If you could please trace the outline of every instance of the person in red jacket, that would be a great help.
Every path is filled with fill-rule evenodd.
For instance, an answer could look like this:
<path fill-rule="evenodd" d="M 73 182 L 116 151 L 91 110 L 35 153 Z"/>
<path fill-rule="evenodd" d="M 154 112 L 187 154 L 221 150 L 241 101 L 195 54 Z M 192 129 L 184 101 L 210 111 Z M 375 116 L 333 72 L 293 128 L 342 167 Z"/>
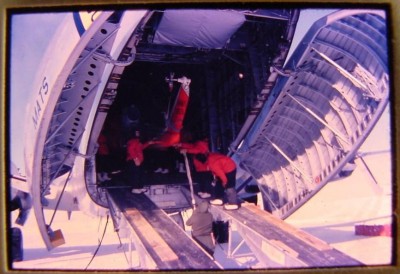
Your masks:
<path fill-rule="evenodd" d="M 207 198 L 211 197 L 211 182 L 213 177 L 206 164 L 193 157 L 193 164 L 195 172 L 194 173 L 195 177 L 199 182 L 199 190 L 198 195 L 202 198 Z M 200 154 L 208 154 L 209 150 L 208 139 L 203 139 L 197 141 L 193 143 L 181 143 L 176 146 L 182 152 L 186 152 L 186 153 L 195 155 Z"/>
<path fill-rule="evenodd" d="M 211 153 L 207 154 L 200 154 L 196 155 L 197 160 L 206 164 L 208 168 L 214 176 L 216 180 L 215 191 L 215 198 L 209 202 L 214 205 L 224 205 L 224 209 L 229 210 L 234 210 L 239 208 L 239 205 L 235 188 L 236 182 L 236 165 L 234 161 L 229 157 L 225 155 L 218 153 Z M 224 204 L 224 198 L 225 194 L 227 202 L 228 203 Z"/>
<path fill-rule="evenodd" d="M 140 142 L 140 135 L 139 131 L 136 131 L 135 135 L 136 136 L 128 140 L 127 145 L 127 152 L 126 159 L 127 163 L 126 168 L 126 175 L 127 179 L 131 184 L 133 186 L 132 193 L 139 194 L 145 192 L 145 189 L 143 188 L 143 184 L 142 180 L 143 174 L 142 164 L 144 160 L 143 151 L 145 149 L 150 145 L 155 143 L 153 141 L 149 141 L 144 144 Z"/>

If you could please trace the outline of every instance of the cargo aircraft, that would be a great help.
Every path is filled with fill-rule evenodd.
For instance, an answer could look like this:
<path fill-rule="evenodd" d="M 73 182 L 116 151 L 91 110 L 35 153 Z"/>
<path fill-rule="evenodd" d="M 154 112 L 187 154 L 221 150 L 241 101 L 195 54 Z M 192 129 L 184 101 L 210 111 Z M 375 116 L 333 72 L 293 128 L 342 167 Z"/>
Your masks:
<path fill-rule="evenodd" d="M 154 153 L 171 148 L 186 136 L 208 138 L 211 150 L 229 155 L 236 163 L 238 168 L 236 189 L 244 200 L 258 192 L 261 199 L 257 201 L 267 211 L 281 219 L 288 217 L 335 177 L 350 172 L 359 149 L 388 105 L 390 92 L 386 14 L 384 10 L 368 9 L 348 9 L 336 11 L 315 22 L 289 58 L 289 51 L 299 19 L 300 9 L 168 9 L 136 10 L 138 9 L 70 12 L 58 29 L 37 71 L 37 77 L 32 86 L 34 96 L 30 101 L 25 128 L 25 157 L 26 179 L 25 191 L 30 193 L 37 223 L 44 241 L 49 250 L 57 246 L 53 224 L 54 214 L 59 210 L 73 211 L 79 210 L 98 216 L 113 213 L 107 193 L 107 187 L 123 187 L 112 180 L 106 186 L 98 180 L 96 160 L 99 136 L 104 131 L 112 132 L 111 139 L 119 149 L 123 149 L 123 109 L 133 108 L 132 124 L 148 139 L 162 141 L 162 146 L 148 149 Z M 161 208 L 172 214 L 192 206 L 180 191 L 181 182 L 164 183 L 149 173 L 149 197 Z M 116 178 L 121 168 L 118 159 L 113 161 Z M 52 208 L 55 213 L 49 217 L 43 212 Z"/>

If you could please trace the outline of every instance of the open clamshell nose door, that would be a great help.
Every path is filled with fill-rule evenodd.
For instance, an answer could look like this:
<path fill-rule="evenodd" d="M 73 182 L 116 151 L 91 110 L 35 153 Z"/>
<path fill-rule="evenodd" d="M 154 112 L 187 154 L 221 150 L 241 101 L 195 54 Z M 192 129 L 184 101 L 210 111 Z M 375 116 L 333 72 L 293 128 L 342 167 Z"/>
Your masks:
<path fill-rule="evenodd" d="M 61 230 L 52 230 L 55 215 L 58 210 L 64 210 L 70 212 L 75 210 L 95 208 L 93 200 L 87 195 L 84 160 L 94 158 L 94 146 L 88 146 L 91 134 L 97 134 L 92 132 L 94 116 L 98 114 L 98 107 L 101 102 L 111 104 L 112 87 L 106 86 L 110 77 L 118 77 L 116 66 L 122 67 L 131 63 L 134 59 L 134 47 L 127 44 L 136 26 L 146 13 L 146 11 L 134 11 L 125 13 L 106 11 L 100 12 L 68 13 L 57 31 L 44 56 L 42 65 L 38 68 L 37 81 L 33 88 L 38 90 L 35 95 L 29 110 L 26 126 L 26 133 L 25 151 L 27 180 L 30 185 L 33 201 L 33 206 L 39 229 L 47 248 L 51 249 L 65 242 Z M 99 112 L 103 114 L 106 108 L 104 103 Z M 123 49 L 127 50 L 121 55 Z M 96 120 L 101 121 L 101 117 Z"/>
<path fill-rule="evenodd" d="M 243 172 L 238 184 L 257 184 L 263 197 L 263 203 L 266 210 L 271 212 L 284 219 L 306 202 L 326 184 L 352 162 L 358 150 L 369 134 L 388 105 L 390 93 L 386 13 L 382 10 L 340 10 L 316 21 L 301 42 L 283 69 L 272 68 L 278 79 L 269 97 L 251 127 L 245 128 L 248 132 L 244 139 L 236 141 L 237 146 L 233 155 Z"/>

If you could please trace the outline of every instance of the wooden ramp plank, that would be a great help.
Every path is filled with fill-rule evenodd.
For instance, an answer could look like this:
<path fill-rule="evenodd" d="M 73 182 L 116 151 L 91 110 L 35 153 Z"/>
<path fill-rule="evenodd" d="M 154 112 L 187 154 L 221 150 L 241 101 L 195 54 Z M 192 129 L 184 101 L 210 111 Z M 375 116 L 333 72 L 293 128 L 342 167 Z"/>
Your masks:
<path fill-rule="evenodd" d="M 158 269 L 220 269 L 219 265 L 197 244 L 191 238 L 181 227 L 162 210 L 157 207 L 145 194 L 133 194 L 122 189 L 108 189 L 107 191 L 141 240 L 146 249 L 157 265 Z"/>
<path fill-rule="evenodd" d="M 180 259 L 177 256 L 170 248 L 157 232 L 150 224 L 141 214 L 138 210 L 134 209 L 128 209 L 124 212 L 126 212 L 126 216 L 127 220 L 131 223 L 135 223 L 135 224 L 139 231 L 146 231 L 146 233 L 143 233 L 142 236 L 147 241 L 159 258 L 161 258 L 165 261 L 172 261 Z"/>
<path fill-rule="evenodd" d="M 242 205 L 244 206 L 255 214 L 265 219 L 270 223 L 290 233 L 294 236 L 301 239 L 306 242 L 318 249 L 322 251 L 325 250 L 330 250 L 333 248 L 325 242 L 301 230 L 286 223 L 280 219 L 275 217 L 270 213 L 261 209 L 253 204 L 246 203 Z"/>

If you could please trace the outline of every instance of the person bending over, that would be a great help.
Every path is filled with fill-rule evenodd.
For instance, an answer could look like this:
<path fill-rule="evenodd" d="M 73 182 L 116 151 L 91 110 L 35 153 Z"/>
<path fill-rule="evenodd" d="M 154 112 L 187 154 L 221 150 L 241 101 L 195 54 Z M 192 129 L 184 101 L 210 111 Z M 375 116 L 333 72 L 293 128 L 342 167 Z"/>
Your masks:
<path fill-rule="evenodd" d="M 207 198 L 211 197 L 212 189 L 211 182 L 213 177 L 211 173 L 205 164 L 196 159 L 196 157 L 192 157 L 194 169 L 194 175 L 196 179 L 199 183 L 199 190 L 198 195 L 202 198 Z M 185 152 L 192 155 L 203 154 L 208 154 L 209 150 L 208 139 L 202 139 L 204 140 L 199 140 L 193 143 L 181 143 L 176 146 L 180 151 L 181 153 Z"/>
<path fill-rule="evenodd" d="M 215 198 L 209 202 L 214 205 L 224 205 L 224 209 L 229 210 L 234 210 L 239 208 L 239 204 L 235 187 L 236 183 L 236 165 L 234 161 L 229 157 L 225 155 L 218 153 L 211 153 L 207 154 L 199 154 L 195 157 L 200 161 L 206 164 L 209 170 L 211 171 L 215 178 Z M 224 196 L 226 196 L 227 203 L 224 204 Z"/>

